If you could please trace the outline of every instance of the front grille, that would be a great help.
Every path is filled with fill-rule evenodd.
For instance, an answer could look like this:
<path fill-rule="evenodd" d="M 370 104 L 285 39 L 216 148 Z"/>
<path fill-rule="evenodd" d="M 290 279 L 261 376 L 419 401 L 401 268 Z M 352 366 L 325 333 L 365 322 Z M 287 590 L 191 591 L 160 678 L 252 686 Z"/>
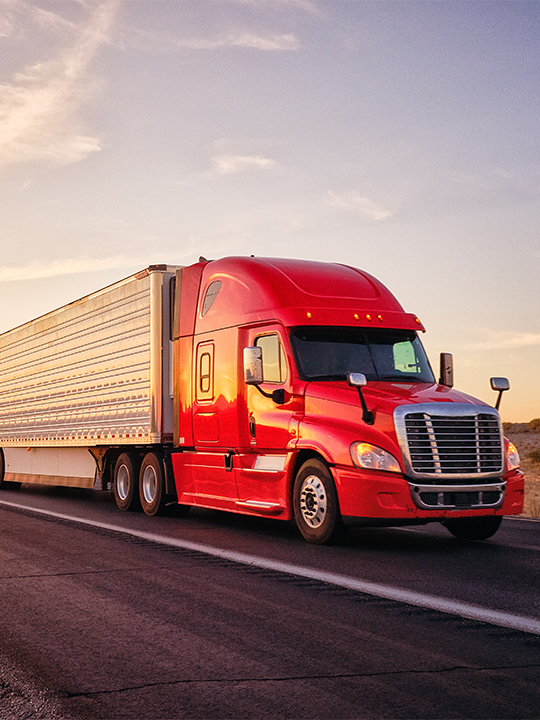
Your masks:
<path fill-rule="evenodd" d="M 481 414 L 471 418 L 432 417 L 426 414 L 415 413 L 407 416 L 405 422 L 412 465 L 415 472 L 444 474 L 496 472 L 500 468 L 502 455 L 499 430 L 497 421 L 488 415 Z"/>
<path fill-rule="evenodd" d="M 395 413 L 396 428 L 404 456 L 408 465 L 408 470 L 412 477 L 436 477 L 438 482 L 446 478 L 472 478 L 476 481 L 481 477 L 494 477 L 503 473 L 503 449 L 499 417 L 496 410 L 482 406 L 444 403 L 432 403 L 413 406 L 400 406 Z"/>

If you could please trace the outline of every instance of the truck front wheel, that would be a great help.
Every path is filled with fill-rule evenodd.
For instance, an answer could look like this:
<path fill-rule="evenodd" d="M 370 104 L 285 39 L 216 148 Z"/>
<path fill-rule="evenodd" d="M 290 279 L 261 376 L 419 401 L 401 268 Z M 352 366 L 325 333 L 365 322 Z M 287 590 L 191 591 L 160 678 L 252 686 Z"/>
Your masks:
<path fill-rule="evenodd" d="M 150 516 L 160 514 L 165 506 L 165 501 L 166 497 L 164 485 L 164 475 L 163 464 L 160 458 L 154 452 L 149 452 L 144 458 L 141 467 L 139 477 L 139 484 L 140 502 L 145 513 Z"/>
<path fill-rule="evenodd" d="M 449 532 L 457 538 L 461 540 L 474 541 L 487 539 L 493 536 L 500 527 L 502 520 L 502 516 L 489 516 L 487 517 L 458 518 L 448 520 L 443 523 Z"/>
<path fill-rule="evenodd" d="M 296 523 L 304 539 L 313 544 L 324 544 L 336 541 L 345 533 L 340 513 L 336 489 L 328 467 L 322 462 L 316 459 L 310 459 L 302 465 L 296 477 L 293 492 L 293 504 Z"/>
<path fill-rule="evenodd" d="M 140 507 L 139 503 L 138 482 L 138 458 L 130 453 L 122 453 L 118 458 L 115 466 L 114 475 L 114 494 L 116 503 L 119 509 L 126 511 L 136 510 Z"/>

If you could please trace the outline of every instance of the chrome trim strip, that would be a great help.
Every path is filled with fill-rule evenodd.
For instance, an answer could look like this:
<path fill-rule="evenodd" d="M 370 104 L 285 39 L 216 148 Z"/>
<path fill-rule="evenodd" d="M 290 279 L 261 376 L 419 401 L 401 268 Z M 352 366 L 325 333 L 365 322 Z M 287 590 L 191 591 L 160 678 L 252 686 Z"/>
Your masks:
<path fill-rule="evenodd" d="M 248 500 L 246 501 L 236 501 L 236 506 L 242 508 L 272 515 L 281 514 L 286 509 L 278 503 L 274 503 L 261 501 Z"/>
<path fill-rule="evenodd" d="M 248 468 L 242 467 L 244 468 L 237 468 L 239 469 L 243 472 L 252 473 L 267 473 L 276 474 L 284 471 L 271 469 L 257 468 Z"/>
<path fill-rule="evenodd" d="M 413 501 L 418 508 L 422 509 L 433 510 L 445 509 L 488 508 L 495 509 L 500 507 L 504 501 L 506 486 L 506 482 L 489 484 L 463 485 L 424 485 L 408 482 Z M 444 500 L 444 496 L 453 493 L 478 493 L 478 503 L 470 504 L 445 504 Z M 495 492 L 499 493 L 498 500 L 494 503 L 483 503 L 484 494 L 489 492 Z M 429 504 L 424 502 L 421 497 L 421 493 L 437 494 L 437 504 Z"/>
<path fill-rule="evenodd" d="M 287 455 L 260 455 L 256 457 L 253 469 L 259 471 L 284 471 Z"/>

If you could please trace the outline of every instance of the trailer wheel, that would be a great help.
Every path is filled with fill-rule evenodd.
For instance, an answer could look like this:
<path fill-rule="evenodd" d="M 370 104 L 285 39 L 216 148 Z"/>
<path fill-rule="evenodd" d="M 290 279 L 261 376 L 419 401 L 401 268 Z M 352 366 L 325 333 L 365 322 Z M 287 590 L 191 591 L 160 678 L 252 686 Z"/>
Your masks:
<path fill-rule="evenodd" d="M 500 527 L 502 520 L 502 516 L 491 516 L 487 517 L 458 518 L 447 520 L 443 524 L 452 535 L 461 540 L 475 541 L 487 539 L 493 536 Z"/>
<path fill-rule="evenodd" d="M 4 449 L 0 448 L 0 489 L 11 490 L 16 490 L 20 488 L 22 484 L 21 482 L 12 481 L 8 481 L 4 480 L 5 472 L 5 460 L 3 450 Z"/>
<path fill-rule="evenodd" d="M 328 467 L 322 462 L 316 459 L 310 459 L 302 465 L 296 477 L 293 492 L 293 504 L 296 523 L 303 537 L 309 542 L 315 544 L 324 544 L 337 541 L 345 534 L 340 512 L 336 489 Z"/>
<path fill-rule="evenodd" d="M 162 461 L 154 452 L 148 452 L 144 458 L 141 467 L 139 475 L 139 487 L 140 501 L 143 509 L 146 514 L 151 516 L 161 514 L 165 505 L 166 496 L 164 484 L 164 470 Z"/>
<path fill-rule="evenodd" d="M 131 511 L 139 509 L 138 478 L 138 458 L 134 455 L 130 453 L 123 453 L 119 456 L 115 465 L 114 474 L 114 496 L 118 508 L 124 511 Z"/>

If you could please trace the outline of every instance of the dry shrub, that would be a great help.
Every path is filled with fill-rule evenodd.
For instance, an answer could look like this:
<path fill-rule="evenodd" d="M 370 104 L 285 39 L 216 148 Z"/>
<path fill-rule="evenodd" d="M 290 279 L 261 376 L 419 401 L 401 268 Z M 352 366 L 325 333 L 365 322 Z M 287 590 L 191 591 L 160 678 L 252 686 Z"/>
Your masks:
<path fill-rule="evenodd" d="M 527 427 L 529 431 L 534 432 L 540 432 L 540 418 L 535 418 L 528 422 Z"/>

